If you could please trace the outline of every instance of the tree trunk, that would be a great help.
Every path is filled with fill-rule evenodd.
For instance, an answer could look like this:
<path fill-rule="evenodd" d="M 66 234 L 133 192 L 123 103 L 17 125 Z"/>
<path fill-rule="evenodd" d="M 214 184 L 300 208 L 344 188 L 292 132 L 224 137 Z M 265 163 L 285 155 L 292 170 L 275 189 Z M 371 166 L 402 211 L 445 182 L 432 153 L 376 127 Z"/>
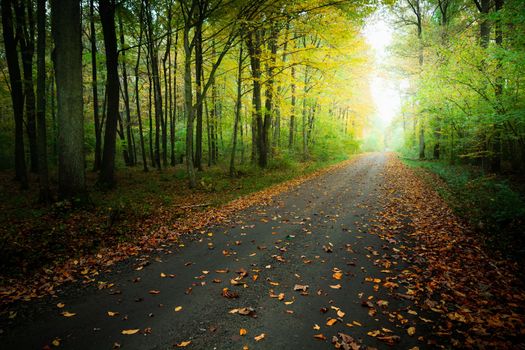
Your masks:
<path fill-rule="evenodd" d="M 136 158 L 134 154 L 132 135 L 131 122 L 130 100 L 129 96 L 128 79 L 127 68 L 126 64 L 125 49 L 121 53 L 121 60 L 124 102 L 126 117 L 125 129 L 126 133 L 126 145 L 128 156 L 128 166 L 134 166 Z M 119 27 L 120 41 L 121 49 L 125 47 L 125 43 L 123 27 L 122 15 L 119 13 L 118 19 L 119 23 Z"/>
<path fill-rule="evenodd" d="M 38 172 L 38 157 L 36 133 L 36 113 L 35 104 L 36 102 L 34 90 L 33 69 L 34 46 L 35 28 L 33 9 L 32 4 L 26 0 L 15 2 L 15 11 L 17 23 L 17 34 L 20 44 L 24 83 L 25 106 L 26 122 L 26 128 L 28 139 L 30 158 L 30 171 L 34 173 Z"/>
<path fill-rule="evenodd" d="M 102 137 L 101 139 L 102 129 L 99 117 L 98 87 L 97 68 L 97 61 L 96 54 L 97 56 L 96 36 L 94 14 L 94 0 L 90 0 L 90 30 L 91 38 L 90 36 L 91 52 L 92 78 L 93 109 L 93 111 L 95 134 L 95 149 L 93 170 L 96 171 L 100 170 L 101 164 Z"/>
<path fill-rule="evenodd" d="M 202 22 L 199 17 L 195 26 L 195 61 L 196 103 L 196 126 L 195 149 L 194 166 L 200 171 L 202 171 L 202 137 L 203 115 L 203 105 L 202 82 L 203 55 L 202 50 Z"/>
<path fill-rule="evenodd" d="M 295 68 L 296 67 L 292 66 L 291 71 L 291 113 L 290 117 L 289 136 L 289 149 L 292 150 L 294 144 L 295 122 L 295 116 L 296 98 L 296 94 L 295 73 Z"/>
<path fill-rule="evenodd" d="M 141 111 L 139 89 L 139 68 L 141 55 L 143 32 L 143 25 L 144 9 L 143 2 L 141 2 L 139 20 L 140 31 L 138 43 L 138 47 L 137 58 L 135 68 L 135 96 L 136 104 L 137 116 L 139 127 L 139 133 L 141 153 L 142 154 L 143 170 L 144 172 L 148 172 L 147 160 L 145 146 L 143 132 L 142 120 Z"/>
<path fill-rule="evenodd" d="M 191 188 L 196 188 L 196 182 L 193 158 L 193 120 L 194 118 L 192 100 L 193 102 L 191 58 L 191 54 L 192 48 L 190 44 L 190 27 L 189 23 L 191 20 L 192 14 L 191 10 L 188 15 L 184 29 L 184 49 L 185 53 L 184 70 L 184 80 L 185 114 L 187 119 L 186 134 L 186 165 L 188 174 L 189 186 Z"/>
<path fill-rule="evenodd" d="M 23 88 L 16 45 L 16 41 L 13 26 L 13 21 L 12 0 L 1 0 L 2 25 L 6 59 L 8 68 L 11 90 L 11 95 L 15 127 L 15 137 L 14 141 L 15 147 L 15 178 L 20 184 L 23 189 L 27 188 L 27 172 L 25 160 L 24 142 L 23 135 L 23 121 L 24 103 Z"/>
<path fill-rule="evenodd" d="M 58 120 L 58 150 L 59 156 L 58 171 L 59 193 L 61 197 L 76 197 L 85 195 L 85 171 L 84 134 L 82 79 L 81 10 L 80 1 L 51 0 L 52 29 L 55 46 L 55 66 L 57 90 Z"/>
<path fill-rule="evenodd" d="M 47 153 L 46 118 L 46 96 L 45 92 L 46 80 L 46 69 L 45 65 L 46 45 L 46 29 L 45 25 L 46 19 L 46 0 L 37 0 L 37 29 L 38 33 L 37 44 L 37 128 L 37 139 L 38 143 L 37 147 L 39 155 L 38 165 L 39 179 L 39 201 L 46 203 L 51 200 L 49 185 Z"/>
<path fill-rule="evenodd" d="M 233 133 L 233 137 L 231 154 L 230 163 L 229 174 L 232 178 L 235 174 L 235 157 L 237 142 L 237 131 L 239 123 L 241 110 L 242 106 L 242 71 L 243 57 L 243 53 L 242 40 L 241 42 L 239 52 L 238 68 L 237 81 L 237 96 L 235 110 L 235 116 Z"/>
<path fill-rule="evenodd" d="M 170 123 L 170 142 L 171 146 L 170 159 L 171 166 L 175 166 L 176 162 L 176 157 L 175 153 L 176 147 L 176 142 L 175 138 L 176 132 L 177 105 L 177 64 L 178 52 L 177 48 L 178 44 L 178 39 L 179 31 L 177 30 L 175 38 L 174 49 L 175 47 L 174 57 L 174 61 L 173 65 L 174 69 L 173 78 L 173 100 L 169 103 L 172 107 L 170 111 L 171 118 Z"/>
<path fill-rule="evenodd" d="M 107 93 L 107 101 L 106 124 L 104 138 L 104 144 L 99 182 L 102 186 L 111 187 L 115 185 L 114 173 L 115 169 L 115 162 L 116 142 L 117 126 L 119 115 L 119 88 L 118 65 L 118 58 L 116 34 L 115 21 L 115 4 L 114 0 L 99 0 L 99 10 L 102 27 L 105 46 L 107 78 L 107 83 L 106 87 Z"/>
<path fill-rule="evenodd" d="M 163 120 L 163 112 L 162 97 L 158 63 L 158 51 L 154 41 L 153 35 L 152 12 L 150 1 L 146 0 L 146 10 L 148 34 L 148 46 L 153 84 L 153 91 L 155 114 L 155 150 L 154 152 L 156 168 L 161 171 L 160 142 L 161 132 L 160 128 Z"/>

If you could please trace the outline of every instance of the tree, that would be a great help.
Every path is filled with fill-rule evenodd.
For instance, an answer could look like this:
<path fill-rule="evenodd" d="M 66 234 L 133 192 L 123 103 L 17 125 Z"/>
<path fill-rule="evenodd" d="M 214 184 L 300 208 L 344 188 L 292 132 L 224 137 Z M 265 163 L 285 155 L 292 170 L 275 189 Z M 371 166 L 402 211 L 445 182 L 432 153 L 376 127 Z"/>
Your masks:
<path fill-rule="evenodd" d="M 37 146 L 39 158 L 38 161 L 39 185 L 39 200 L 42 202 L 49 202 L 51 198 L 49 183 L 47 152 L 46 112 L 46 95 L 45 91 L 46 85 L 46 69 L 45 65 L 46 47 L 46 0 L 37 0 L 37 31 L 38 35 L 37 42 L 37 105 L 36 109 L 37 133 Z"/>
<path fill-rule="evenodd" d="M 12 0 L 1 0 L 2 24 L 6 59 L 8 67 L 11 90 L 11 97 L 15 127 L 14 139 L 15 149 L 15 178 L 20 184 L 23 189 L 28 188 L 27 177 L 27 173 L 25 159 L 23 131 L 23 122 L 24 100 L 22 80 L 21 77 L 14 30 Z"/>
<path fill-rule="evenodd" d="M 115 0 L 99 0 L 99 11 L 103 32 L 105 46 L 107 78 L 106 90 L 107 98 L 107 104 L 106 121 L 101 169 L 99 177 L 99 185 L 106 187 L 113 187 L 115 184 L 114 171 L 115 173 L 115 162 L 116 142 L 117 126 L 119 115 L 119 87 L 118 64 L 118 57 L 116 33 L 115 22 Z"/>
<path fill-rule="evenodd" d="M 84 130 L 82 84 L 82 56 L 81 33 L 81 12 L 80 1 L 70 0 L 51 0 L 52 30 L 55 45 L 54 54 L 54 61 L 57 90 L 58 124 L 58 173 L 59 193 L 61 197 L 74 197 L 83 196 L 85 192 L 85 175 Z"/>

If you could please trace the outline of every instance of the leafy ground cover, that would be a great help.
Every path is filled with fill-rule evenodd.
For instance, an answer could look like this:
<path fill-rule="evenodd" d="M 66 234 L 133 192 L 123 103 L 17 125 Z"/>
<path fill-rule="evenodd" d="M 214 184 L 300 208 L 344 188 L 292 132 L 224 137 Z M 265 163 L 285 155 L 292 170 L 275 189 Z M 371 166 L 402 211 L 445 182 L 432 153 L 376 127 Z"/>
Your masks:
<path fill-rule="evenodd" d="M 403 163 L 412 168 L 421 179 L 437 191 L 458 216 L 467 222 L 469 226 L 479 233 L 486 247 L 490 250 L 496 251 L 506 257 L 514 259 L 524 267 L 525 261 L 525 233 L 522 226 L 525 221 L 525 202 L 522 189 L 519 183 L 500 177 L 484 174 L 477 168 L 458 165 L 451 165 L 440 162 L 430 161 L 421 161 L 402 159 Z"/>
<path fill-rule="evenodd" d="M 431 325 L 432 336 L 428 338 L 428 344 L 437 346 L 484 349 L 513 349 L 522 347 L 525 319 L 525 298 L 523 280 L 519 277 L 521 273 L 519 265 L 515 262 L 487 253 L 479 239 L 479 235 L 472 231 L 468 224 L 459 218 L 435 190 L 427 184 L 428 177 L 421 177 L 417 169 L 404 166 L 399 160 L 392 158 L 385 171 L 390 181 L 383 186 L 390 195 L 378 222 L 375 226 L 375 231 L 386 240 L 397 239 L 403 242 L 398 251 L 400 258 L 410 264 L 398 278 L 411 282 L 408 291 L 400 296 L 411 300 L 423 310 L 432 314 L 434 321 L 421 320 Z"/>

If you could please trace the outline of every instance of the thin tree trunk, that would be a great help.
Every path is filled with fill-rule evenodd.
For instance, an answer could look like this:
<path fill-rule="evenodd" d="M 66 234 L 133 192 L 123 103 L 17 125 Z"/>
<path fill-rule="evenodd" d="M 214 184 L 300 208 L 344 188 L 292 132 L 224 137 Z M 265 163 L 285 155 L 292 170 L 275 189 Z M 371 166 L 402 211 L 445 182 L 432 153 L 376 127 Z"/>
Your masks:
<path fill-rule="evenodd" d="M 235 116 L 233 134 L 232 148 L 230 162 L 229 174 L 232 178 L 235 174 L 235 157 L 237 142 L 237 131 L 239 123 L 242 105 L 242 73 L 243 55 L 243 51 L 242 40 L 241 42 L 239 52 L 238 68 L 237 83 L 237 95 L 235 111 Z"/>
<path fill-rule="evenodd" d="M 36 133 L 36 113 L 35 104 L 36 102 L 34 90 L 33 69 L 35 27 L 32 3 L 27 0 L 22 0 L 15 3 L 15 11 L 17 23 L 17 34 L 20 44 L 24 82 L 25 107 L 26 121 L 26 129 L 28 137 L 28 141 L 30 157 L 30 171 L 34 173 L 38 172 L 38 157 Z"/>
<path fill-rule="evenodd" d="M 130 103 L 128 83 L 128 78 L 126 62 L 125 49 L 121 53 L 121 65 L 123 86 L 124 104 L 126 116 L 125 128 L 126 136 L 126 145 L 128 156 L 128 166 L 133 166 L 135 162 L 135 156 L 133 150 L 133 145 L 131 123 L 131 116 Z M 120 42 L 121 48 L 125 48 L 125 43 L 123 27 L 122 15 L 120 13 L 118 17 L 119 26 Z"/>
<path fill-rule="evenodd" d="M 296 100 L 296 95 L 295 72 L 295 68 L 296 67 L 292 66 L 291 71 L 291 113 L 290 117 L 289 136 L 289 149 L 292 150 L 294 144 L 295 122 Z"/>
<path fill-rule="evenodd" d="M 97 56 L 96 36 L 94 14 L 94 0 L 90 0 L 90 28 L 91 54 L 92 76 L 93 111 L 95 132 L 95 149 L 93 170 L 96 171 L 100 170 L 102 159 L 101 160 L 102 148 L 102 127 L 99 118 L 98 86 L 97 71 Z"/>
<path fill-rule="evenodd" d="M 145 146 L 143 132 L 142 120 L 141 111 L 140 101 L 139 86 L 139 68 L 141 55 L 143 32 L 143 25 L 144 9 L 143 2 L 141 2 L 139 20 L 140 31 L 138 43 L 138 47 L 137 58 L 135 68 L 135 95 L 137 115 L 139 130 L 140 145 L 142 157 L 143 167 L 143 172 L 148 172 L 148 167 Z"/>
<path fill-rule="evenodd" d="M 196 182 L 193 158 L 193 118 L 194 120 L 192 100 L 193 102 L 192 81 L 191 56 L 192 48 L 190 44 L 190 22 L 193 16 L 193 10 L 186 14 L 184 32 L 184 49 L 185 53 L 184 70 L 184 85 L 185 107 L 185 114 L 187 119 L 186 136 L 186 165 L 188 174 L 189 186 L 191 188 L 196 188 Z"/>
<path fill-rule="evenodd" d="M 46 78 L 45 56 L 46 54 L 46 30 L 45 26 L 46 18 L 46 0 L 37 0 L 37 29 L 38 33 L 37 42 L 37 139 L 38 143 L 37 147 L 39 154 L 38 166 L 39 178 L 39 200 L 45 203 L 51 201 L 51 195 L 49 185 L 48 165 L 47 156 L 46 114 L 46 96 L 45 92 Z"/>
<path fill-rule="evenodd" d="M 163 113 L 162 96 L 158 63 L 158 52 L 153 39 L 152 9 L 149 0 L 146 0 L 147 11 L 146 12 L 147 17 L 148 39 L 148 48 L 149 52 L 153 85 L 153 89 L 155 113 L 155 163 L 158 170 L 161 170 L 160 143 L 161 132 L 160 128 L 163 120 Z"/>
<path fill-rule="evenodd" d="M 194 166 L 200 171 L 202 171 L 202 140 L 203 106 L 202 79 L 203 60 L 202 45 L 202 22 L 199 18 L 195 27 L 195 71 L 196 93 L 196 126 L 195 149 Z"/>

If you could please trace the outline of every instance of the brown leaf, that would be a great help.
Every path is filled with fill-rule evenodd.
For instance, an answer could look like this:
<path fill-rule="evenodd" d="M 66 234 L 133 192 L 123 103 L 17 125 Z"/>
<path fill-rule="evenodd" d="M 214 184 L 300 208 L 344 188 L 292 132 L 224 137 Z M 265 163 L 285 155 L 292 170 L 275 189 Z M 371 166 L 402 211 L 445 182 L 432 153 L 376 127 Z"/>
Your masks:
<path fill-rule="evenodd" d="M 326 340 L 326 337 L 321 333 L 322 334 L 318 334 L 314 335 L 314 338 L 320 340 L 324 340 L 322 341 Z"/>
<path fill-rule="evenodd" d="M 336 319 L 330 318 L 332 319 L 329 319 L 326 323 L 327 326 L 333 326 L 337 321 L 337 319 Z"/>
<path fill-rule="evenodd" d="M 301 291 L 306 292 L 309 287 L 309 285 L 302 285 L 296 284 L 294 287 L 294 291 Z"/>
<path fill-rule="evenodd" d="M 156 295 L 160 294 L 160 291 L 159 290 L 151 290 L 147 293 L 154 295 Z"/>

